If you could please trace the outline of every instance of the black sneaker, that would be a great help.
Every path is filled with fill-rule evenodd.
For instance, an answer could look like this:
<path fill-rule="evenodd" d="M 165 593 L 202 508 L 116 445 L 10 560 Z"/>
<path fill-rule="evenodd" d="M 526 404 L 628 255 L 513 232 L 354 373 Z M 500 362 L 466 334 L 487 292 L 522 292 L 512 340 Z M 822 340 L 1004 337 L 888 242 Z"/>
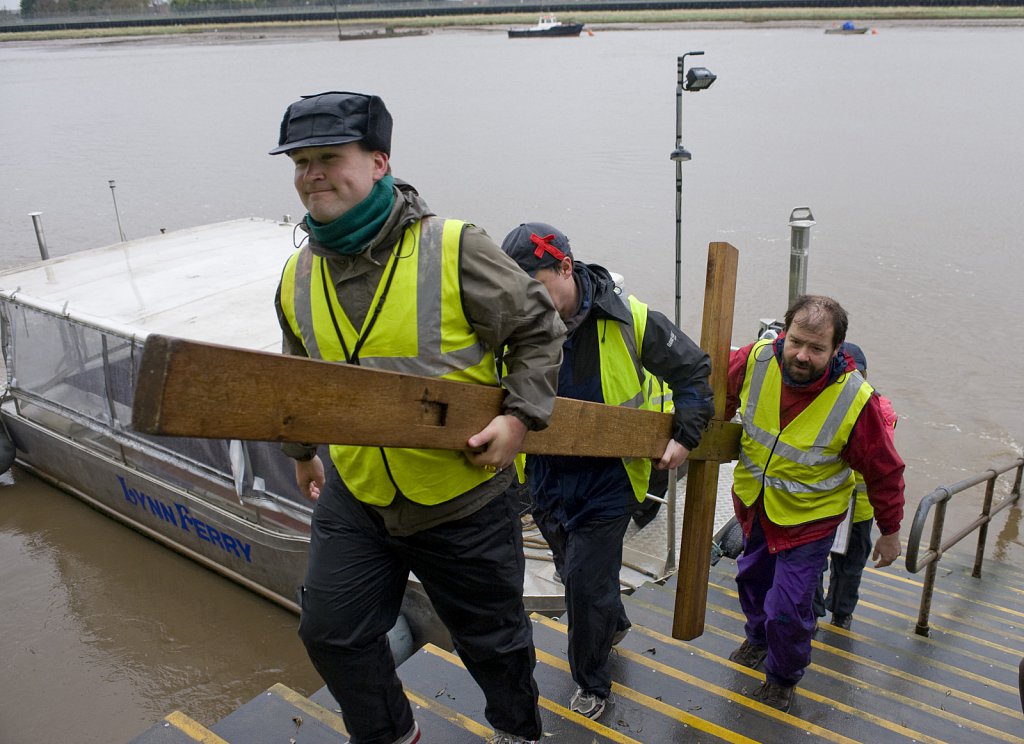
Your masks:
<path fill-rule="evenodd" d="M 795 687 L 792 686 L 788 687 L 766 681 L 762 685 L 751 693 L 751 696 L 766 705 L 787 714 L 790 709 L 793 701 Z"/>
<path fill-rule="evenodd" d="M 730 654 L 729 660 L 733 662 L 752 669 L 757 668 L 766 657 L 768 650 L 766 646 L 755 645 L 746 640 L 740 646 Z"/>
<path fill-rule="evenodd" d="M 852 615 L 839 615 L 833 614 L 831 620 L 832 625 L 846 630 L 850 629 L 852 621 Z"/>

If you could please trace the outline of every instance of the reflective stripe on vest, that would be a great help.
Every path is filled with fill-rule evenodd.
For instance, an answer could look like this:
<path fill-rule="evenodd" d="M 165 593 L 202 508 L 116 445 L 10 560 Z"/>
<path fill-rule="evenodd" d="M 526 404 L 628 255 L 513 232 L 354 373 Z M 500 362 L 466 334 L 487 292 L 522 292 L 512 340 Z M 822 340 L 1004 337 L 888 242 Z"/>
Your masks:
<path fill-rule="evenodd" d="M 740 458 L 734 474 L 736 495 L 749 507 L 763 491 L 766 515 L 776 524 L 787 526 L 839 515 L 847 509 L 854 484 L 853 472 L 839 456 L 872 390 L 858 372 L 847 373 L 826 387 L 783 431 L 779 423 L 782 374 L 769 339 L 757 343 L 751 351 L 740 396 L 743 424 Z"/>
<path fill-rule="evenodd" d="M 642 409 L 650 408 L 647 382 L 650 376 L 642 366 L 638 349 L 642 348 L 646 327 L 648 306 L 631 295 L 628 300 L 633 322 L 633 333 L 626 332 L 622 323 L 603 319 L 598 322 L 600 365 L 602 396 L 606 404 Z M 645 500 L 652 466 L 648 458 L 622 458 L 634 493 L 638 501 Z"/>
<path fill-rule="evenodd" d="M 855 490 L 856 498 L 852 522 L 857 522 L 864 521 L 873 518 L 874 514 L 873 508 L 867 496 L 867 487 L 863 477 L 860 473 L 855 471 Z"/>
<path fill-rule="evenodd" d="M 358 332 L 340 304 L 325 260 L 304 246 L 290 258 L 282 278 L 281 307 L 291 328 L 300 337 L 310 357 L 342 362 L 352 355 L 360 366 L 493 386 L 498 384 L 493 355 L 487 346 L 478 339 L 463 311 L 459 274 L 459 258 L 464 222 L 427 217 L 407 228 L 392 251 L 361 328 Z M 411 501 L 428 505 L 446 502 L 494 476 L 471 464 L 461 452 L 330 445 L 331 456 L 346 485 L 359 500 L 384 507 L 400 492 Z"/>

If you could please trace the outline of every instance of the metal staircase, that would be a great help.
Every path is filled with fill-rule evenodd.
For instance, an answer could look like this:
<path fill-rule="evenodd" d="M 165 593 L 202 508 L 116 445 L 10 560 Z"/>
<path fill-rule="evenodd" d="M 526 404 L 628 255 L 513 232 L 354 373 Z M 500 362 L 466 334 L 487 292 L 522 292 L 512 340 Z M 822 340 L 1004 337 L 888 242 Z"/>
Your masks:
<path fill-rule="evenodd" d="M 729 662 L 727 656 L 742 640 L 742 620 L 733 579 L 736 564 L 726 559 L 711 569 L 705 634 L 690 643 L 670 638 L 674 586 L 649 583 L 624 598 L 634 628 L 613 652 L 613 703 L 596 723 L 570 712 L 564 707 L 574 689 L 566 659 L 566 628 L 561 620 L 533 616 L 545 742 L 571 744 L 599 742 L 713 742 L 947 742 L 1024 742 L 1024 723 L 1018 686 L 1018 666 L 1024 653 L 1024 577 L 1016 567 L 989 562 L 983 579 L 972 578 L 970 560 L 947 554 L 942 563 L 943 578 L 932 599 L 930 637 L 914 632 L 922 581 L 901 569 L 865 570 L 860 603 L 849 631 L 823 623 L 814 637 L 812 661 L 788 715 L 766 707 L 746 694 L 760 683 L 764 675 Z M 133 741 L 137 744 L 226 741 L 235 744 L 347 742 L 341 720 L 325 688 L 307 699 L 279 684 L 275 686 L 207 729 L 175 712 Z M 483 715 L 484 699 L 455 654 L 426 645 L 398 669 L 423 732 L 421 744 L 456 744 L 486 740 L 492 732 Z"/>

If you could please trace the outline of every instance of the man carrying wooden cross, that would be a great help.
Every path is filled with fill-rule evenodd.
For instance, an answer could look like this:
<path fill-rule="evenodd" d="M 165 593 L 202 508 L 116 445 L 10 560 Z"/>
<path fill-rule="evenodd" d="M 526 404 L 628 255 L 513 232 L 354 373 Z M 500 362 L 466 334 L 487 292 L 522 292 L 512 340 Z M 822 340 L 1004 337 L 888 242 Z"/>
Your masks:
<path fill-rule="evenodd" d="M 679 467 L 698 444 L 713 412 L 709 356 L 669 320 L 634 297 L 622 298 L 606 268 L 574 258 L 567 235 L 545 222 L 523 223 L 508 234 L 500 246 L 521 268 L 545 285 L 568 330 L 558 382 L 558 396 L 632 408 L 658 410 L 661 406 L 651 401 L 655 374 L 671 387 L 674 412 L 672 435 L 654 466 L 665 471 Z M 554 562 L 564 584 L 568 619 L 568 660 L 577 689 L 568 702 L 569 709 L 595 720 L 605 712 L 612 686 L 609 656 L 612 646 L 623 639 L 630 626 L 620 595 L 619 573 L 621 568 L 623 540 L 634 506 L 645 498 L 653 462 L 646 458 L 589 458 L 530 454 L 525 465 L 532 498 L 534 519 L 552 550 Z"/>
<path fill-rule="evenodd" d="M 505 494 L 514 471 L 508 470 L 528 430 L 544 429 L 552 410 L 565 329 L 542 285 L 525 275 L 478 227 L 436 217 L 409 184 L 393 181 L 389 166 L 392 119 L 380 98 L 371 95 L 331 92 L 303 98 L 287 107 L 274 153 L 287 153 L 294 163 L 294 184 L 306 209 L 301 246 L 286 263 L 276 299 L 286 353 L 439 379 L 498 386 L 493 350 L 506 348 L 502 412 L 468 440 L 465 451 L 332 445 L 327 476 L 315 446 L 284 445 L 295 461 L 298 487 L 317 502 L 312 519 L 308 569 L 301 597 L 300 635 L 313 662 L 340 706 L 353 744 L 413 744 L 420 733 L 396 672 L 386 635 L 397 619 L 410 570 L 415 573 L 450 632 L 459 657 L 483 690 L 496 744 L 533 742 L 542 736 L 531 627 L 523 606 L 524 560 L 518 506 Z"/>
<path fill-rule="evenodd" d="M 856 470 L 863 475 L 881 534 L 873 549 L 876 568 L 890 565 L 900 554 L 899 532 L 904 502 L 904 463 L 893 447 L 877 395 L 856 370 L 854 360 L 841 350 L 848 326 L 847 312 L 832 298 L 806 295 L 797 298 L 785 314 L 785 331 L 775 340 L 761 340 L 734 352 L 729 362 L 727 418 L 739 410 L 743 420 L 740 457 L 734 472 L 733 502 L 744 536 L 743 552 L 737 560 L 737 583 L 740 603 L 746 617 L 744 642 L 729 657 L 731 661 L 754 669 L 764 661 L 766 680 L 752 695 L 772 708 L 789 711 L 796 686 L 810 662 L 811 639 L 815 624 L 812 602 L 823 565 L 848 507 Z"/>

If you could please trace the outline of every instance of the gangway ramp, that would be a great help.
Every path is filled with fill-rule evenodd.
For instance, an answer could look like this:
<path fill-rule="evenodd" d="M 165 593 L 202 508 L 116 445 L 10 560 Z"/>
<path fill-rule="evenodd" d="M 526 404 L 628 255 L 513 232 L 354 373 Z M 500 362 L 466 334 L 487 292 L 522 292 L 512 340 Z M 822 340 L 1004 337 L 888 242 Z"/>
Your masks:
<path fill-rule="evenodd" d="M 674 641 L 670 634 L 675 583 L 647 583 L 623 599 L 634 627 L 612 654 L 613 702 L 598 721 L 591 721 L 565 709 L 574 688 L 566 657 L 567 629 L 562 618 L 532 617 L 546 742 L 553 744 L 708 742 L 962 743 L 1024 742 L 1024 722 L 1018 685 L 1018 666 L 1024 653 L 1024 580 L 1015 568 L 989 561 L 982 579 L 972 579 L 970 561 L 947 553 L 931 607 L 931 633 L 927 638 L 914 632 L 922 581 L 899 567 L 865 570 L 860 603 L 849 631 L 822 622 L 814 637 L 812 660 L 789 713 L 780 713 L 749 696 L 764 674 L 729 662 L 728 655 L 743 639 L 743 618 L 735 591 L 735 563 L 724 559 L 711 569 L 705 633 L 691 642 Z M 139 744 L 227 741 L 234 744 L 347 742 L 334 701 L 324 688 L 307 700 L 279 684 L 207 728 L 175 713 L 133 741 Z M 398 668 L 423 731 L 422 744 L 459 744 L 484 741 L 493 733 L 483 714 L 484 698 L 455 653 L 427 645 Z M 168 721 L 177 714 L 179 727 Z"/>

